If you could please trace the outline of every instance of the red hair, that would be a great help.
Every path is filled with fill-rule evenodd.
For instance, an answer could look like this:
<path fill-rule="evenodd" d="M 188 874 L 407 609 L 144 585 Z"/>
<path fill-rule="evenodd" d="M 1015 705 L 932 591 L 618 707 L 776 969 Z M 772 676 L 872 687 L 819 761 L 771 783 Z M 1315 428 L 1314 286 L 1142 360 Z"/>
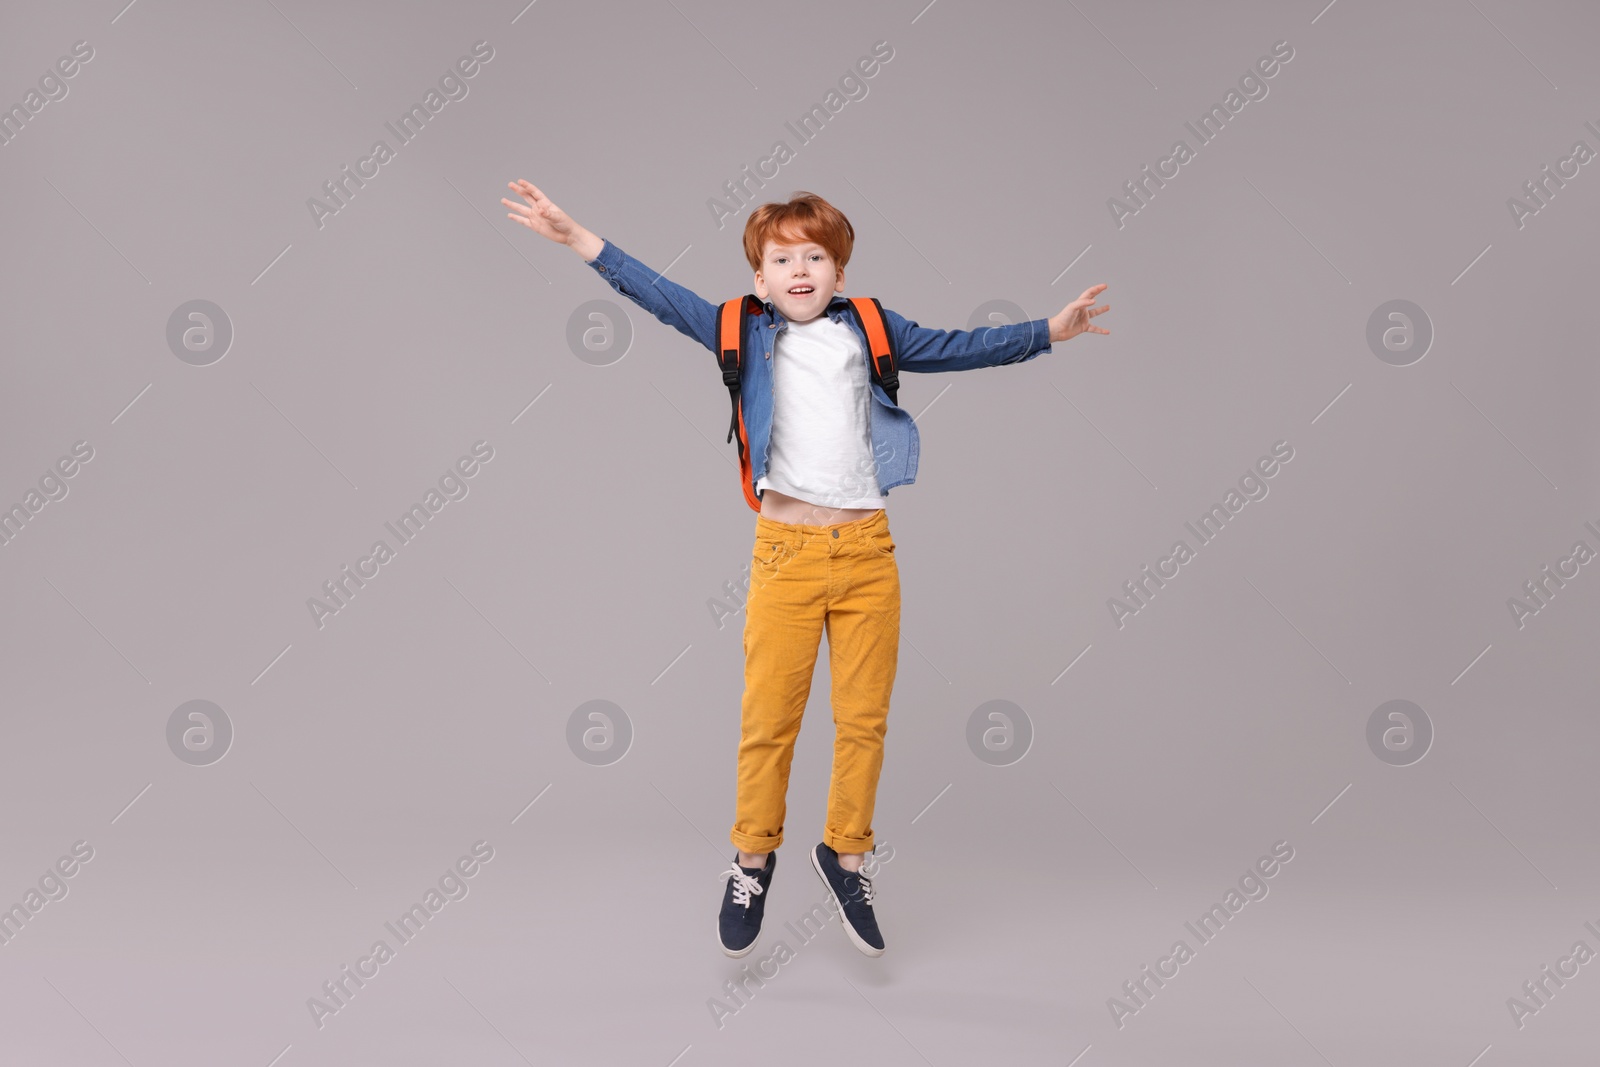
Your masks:
<path fill-rule="evenodd" d="M 853 227 L 843 213 L 821 197 L 805 191 L 795 191 L 787 203 L 766 203 L 757 208 L 747 219 L 743 240 L 745 253 L 753 271 L 761 271 L 767 241 L 794 244 L 809 241 L 820 245 L 832 258 L 837 269 L 843 270 L 851 255 L 854 238 Z"/>

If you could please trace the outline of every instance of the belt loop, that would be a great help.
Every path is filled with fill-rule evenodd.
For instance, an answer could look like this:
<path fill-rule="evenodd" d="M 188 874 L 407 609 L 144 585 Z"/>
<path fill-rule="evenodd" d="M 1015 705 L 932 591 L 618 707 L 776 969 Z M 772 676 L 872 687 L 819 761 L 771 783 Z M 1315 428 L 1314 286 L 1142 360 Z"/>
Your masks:
<path fill-rule="evenodd" d="M 856 538 L 863 543 L 871 544 L 873 540 L 872 526 L 878 521 L 878 514 L 866 517 L 854 524 Z"/>

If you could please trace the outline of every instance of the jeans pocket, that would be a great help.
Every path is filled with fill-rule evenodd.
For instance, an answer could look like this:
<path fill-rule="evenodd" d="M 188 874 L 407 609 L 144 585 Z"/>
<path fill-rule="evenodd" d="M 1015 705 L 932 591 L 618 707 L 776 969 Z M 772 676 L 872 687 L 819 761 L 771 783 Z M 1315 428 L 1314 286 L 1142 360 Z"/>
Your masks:
<path fill-rule="evenodd" d="M 760 540 L 755 543 L 752 556 L 752 570 L 754 574 L 771 577 L 791 554 L 790 546 L 782 540 Z"/>
<path fill-rule="evenodd" d="M 891 559 L 895 558 L 895 543 L 891 534 L 886 531 L 878 534 L 869 535 L 867 539 L 870 545 L 879 556 Z"/>

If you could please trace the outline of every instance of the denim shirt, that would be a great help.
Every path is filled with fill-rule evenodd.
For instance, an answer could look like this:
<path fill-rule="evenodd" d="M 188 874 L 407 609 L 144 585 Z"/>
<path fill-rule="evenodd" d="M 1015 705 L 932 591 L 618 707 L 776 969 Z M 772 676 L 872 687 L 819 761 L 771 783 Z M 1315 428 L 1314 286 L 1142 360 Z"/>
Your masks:
<path fill-rule="evenodd" d="M 896 352 L 899 371 L 934 372 L 968 370 L 1028 361 L 1051 349 L 1048 319 L 968 330 L 940 330 L 925 328 L 884 307 L 884 315 Z M 716 354 L 718 306 L 654 271 L 606 239 L 596 259 L 587 261 L 617 292 Z M 762 314 L 750 314 L 740 372 L 740 393 L 751 463 L 750 496 L 759 497 L 754 486 L 766 472 L 773 412 L 772 358 L 777 337 L 788 324 L 769 299 Z M 870 431 L 879 489 L 885 496 L 891 488 L 915 482 L 921 443 L 913 415 L 891 402 L 879 383 L 871 381 Z M 864 360 L 870 349 L 845 297 L 835 292 L 824 312 L 832 321 L 848 324 L 861 342 Z M 714 363 L 704 371 L 707 379 L 721 385 Z"/>

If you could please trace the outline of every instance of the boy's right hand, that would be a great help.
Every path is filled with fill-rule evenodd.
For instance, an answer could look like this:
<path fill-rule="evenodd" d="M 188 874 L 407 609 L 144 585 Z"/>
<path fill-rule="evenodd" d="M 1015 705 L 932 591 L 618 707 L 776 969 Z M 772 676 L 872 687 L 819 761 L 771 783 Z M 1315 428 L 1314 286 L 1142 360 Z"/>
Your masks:
<path fill-rule="evenodd" d="M 530 182 L 520 179 L 508 183 L 509 187 L 524 198 L 525 204 L 502 198 L 502 204 L 514 210 L 508 212 L 508 217 L 523 224 L 548 239 L 573 248 L 586 260 L 591 260 L 600 253 L 602 242 L 589 231 L 573 220 Z"/>

